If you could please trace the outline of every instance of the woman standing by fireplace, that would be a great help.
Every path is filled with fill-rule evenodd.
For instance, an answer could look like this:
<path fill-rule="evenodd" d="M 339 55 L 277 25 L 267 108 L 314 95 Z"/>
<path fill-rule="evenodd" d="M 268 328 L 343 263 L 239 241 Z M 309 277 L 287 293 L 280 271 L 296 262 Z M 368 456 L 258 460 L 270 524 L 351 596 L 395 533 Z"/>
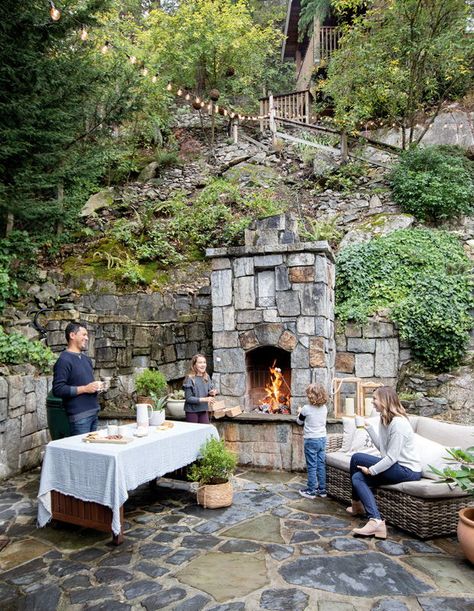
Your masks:
<path fill-rule="evenodd" d="M 207 366 L 206 357 L 201 354 L 197 354 L 192 357 L 189 372 L 183 383 L 183 387 L 185 394 L 185 404 L 184 406 L 186 421 L 194 423 L 209 423 L 208 407 L 213 404 L 215 396 L 217 392 L 211 379 L 206 370 Z"/>

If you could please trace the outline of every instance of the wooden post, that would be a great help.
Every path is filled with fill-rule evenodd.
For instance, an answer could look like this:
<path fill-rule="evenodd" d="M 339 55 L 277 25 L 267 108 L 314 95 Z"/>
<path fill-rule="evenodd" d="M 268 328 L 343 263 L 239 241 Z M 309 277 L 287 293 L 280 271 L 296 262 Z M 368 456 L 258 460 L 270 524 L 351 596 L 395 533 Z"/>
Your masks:
<path fill-rule="evenodd" d="M 342 163 L 347 163 L 348 161 L 348 145 L 347 132 L 342 130 L 341 135 L 341 159 Z"/>
<path fill-rule="evenodd" d="M 232 122 L 232 129 L 233 141 L 236 145 L 238 142 L 238 121 L 234 119 Z"/>
<path fill-rule="evenodd" d="M 269 92 L 269 127 L 272 134 L 272 144 L 275 144 L 276 140 L 276 133 L 277 129 L 276 128 L 275 115 L 274 100 L 273 96 L 271 92 Z"/>
<path fill-rule="evenodd" d="M 310 99 L 309 90 L 306 90 L 304 96 L 305 96 L 304 101 L 304 107 L 305 123 L 308 124 L 310 123 Z"/>
<path fill-rule="evenodd" d="M 265 110 L 264 100 L 260 100 L 260 116 L 263 117 L 265 114 L 264 108 Z M 260 120 L 260 132 L 263 133 L 264 131 L 264 119 L 262 118 Z"/>

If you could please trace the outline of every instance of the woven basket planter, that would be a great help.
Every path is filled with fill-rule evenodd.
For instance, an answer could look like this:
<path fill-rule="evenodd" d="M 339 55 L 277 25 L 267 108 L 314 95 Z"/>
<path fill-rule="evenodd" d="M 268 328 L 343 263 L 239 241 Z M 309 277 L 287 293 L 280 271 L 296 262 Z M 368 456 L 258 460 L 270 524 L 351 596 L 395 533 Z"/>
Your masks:
<path fill-rule="evenodd" d="M 197 503 L 205 508 L 215 509 L 216 508 L 227 507 L 231 505 L 233 500 L 233 488 L 231 482 L 227 481 L 228 482 L 217 484 L 199 485 L 197 492 Z"/>

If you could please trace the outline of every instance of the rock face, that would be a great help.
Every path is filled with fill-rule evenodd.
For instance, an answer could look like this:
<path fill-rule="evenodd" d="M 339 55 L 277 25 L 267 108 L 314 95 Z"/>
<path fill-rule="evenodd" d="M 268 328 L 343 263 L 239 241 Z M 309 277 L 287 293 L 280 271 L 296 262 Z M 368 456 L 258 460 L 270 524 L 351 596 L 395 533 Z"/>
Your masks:
<path fill-rule="evenodd" d="M 406 229 L 412 226 L 415 220 L 413 216 L 406 214 L 391 214 L 381 213 L 369 217 L 346 233 L 340 244 L 340 250 L 351 244 L 363 243 L 369 241 L 376 236 L 384 236 L 401 229 Z"/>
<path fill-rule="evenodd" d="M 111 206 L 113 202 L 113 195 L 114 191 L 112 187 L 102 191 L 98 193 L 91 196 L 86 203 L 82 209 L 80 213 L 80 217 L 87 217 L 97 212 L 99 210 Z"/>

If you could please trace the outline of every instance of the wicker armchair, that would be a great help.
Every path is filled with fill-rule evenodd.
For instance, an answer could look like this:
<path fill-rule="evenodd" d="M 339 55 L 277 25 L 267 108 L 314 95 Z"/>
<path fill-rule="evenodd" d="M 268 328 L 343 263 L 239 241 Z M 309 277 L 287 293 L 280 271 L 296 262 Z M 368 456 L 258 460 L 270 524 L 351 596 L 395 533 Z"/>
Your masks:
<path fill-rule="evenodd" d="M 412 533 L 422 539 L 450 535 L 457 531 L 458 511 L 471 504 L 468 496 L 428 499 L 412 496 L 395 489 L 391 486 L 374 489 L 374 493 L 379 509 L 388 523 Z M 327 490 L 329 495 L 347 504 L 351 503 L 351 484 L 349 473 L 333 466 L 327 464 Z M 342 444 L 342 434 L 333 434 L 328 436 L 327 453 L 338 451 Z"/>

